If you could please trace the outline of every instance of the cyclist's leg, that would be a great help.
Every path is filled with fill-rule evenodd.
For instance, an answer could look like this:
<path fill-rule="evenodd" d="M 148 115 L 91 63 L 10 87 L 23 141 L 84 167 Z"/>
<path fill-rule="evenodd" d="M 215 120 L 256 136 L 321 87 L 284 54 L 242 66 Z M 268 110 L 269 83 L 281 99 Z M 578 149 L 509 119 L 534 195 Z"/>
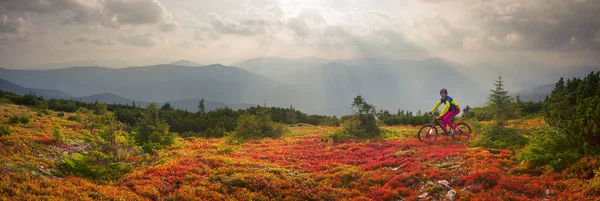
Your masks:
<path fill-rule="evenodd" d="M 448 131 L 448 126 L 446 125 L 451 125 L 452 111 L 448 111 L 443 117 L 442 115 L 442 128 L 446 131 Z"/>
<path fill-rule="evenodd" d="M 450 131 L 455 129 L 455 126 L 453 122 L 452 123 L 452 118 L 458 114 L 457 110 L 458 111 L 459 111 L 457 107 L 456 109 L 449 111 L 442 117 L 442 122 L 444 129 L 450 132 Z M 450 127 L 448 130 L 448 124 Z M 452 130 L 449 130 L 450 128 Z"/>
<path fill-rule="evenodd" d="M 460 108 L 458 107 L 451 113 L 453 113 L 451 119 L 453 118 L 460 113 Z M 456 124 L 453 122 L 450 123 L 453 131 L 454 130 L 456 129 Z"/>

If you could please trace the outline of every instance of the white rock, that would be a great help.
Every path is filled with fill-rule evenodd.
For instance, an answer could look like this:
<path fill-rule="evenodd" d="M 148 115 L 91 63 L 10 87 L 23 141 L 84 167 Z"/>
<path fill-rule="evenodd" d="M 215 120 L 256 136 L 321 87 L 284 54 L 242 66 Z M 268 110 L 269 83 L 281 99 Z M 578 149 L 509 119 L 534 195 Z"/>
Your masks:
<path fill-rule="evenodd" d="M 455 201 L 457 198 L 456 192 L 455 190 L 451 190 L 449 191 L 448 191 L 446 195 L 446 199 L 450 201 Z"/>
<path fill-rule="evenodd" d="M 446 180 L 439 180 L 438 182 L 441 186 L 447 190 L 451 190 L 453 188 L 449 185 L 451 184 Z"/>
<path fill-rule="evenodd" d="M 418 196 L 419 199 L 423 199 L 427 197 L 429 195 L 427 194 L 429 193 L 425 192 L 419 195 Z"/>

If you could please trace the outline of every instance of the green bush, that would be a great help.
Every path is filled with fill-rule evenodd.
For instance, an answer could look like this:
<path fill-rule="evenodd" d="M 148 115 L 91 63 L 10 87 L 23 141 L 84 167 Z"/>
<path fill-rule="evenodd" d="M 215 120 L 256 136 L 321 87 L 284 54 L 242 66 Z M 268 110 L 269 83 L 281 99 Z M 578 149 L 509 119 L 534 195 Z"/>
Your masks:
<path fill-rule="evenodd" d="M 20 121 L 20 117 L 18 116 L 13 116 L 9 119 L 9 123 L 12 124 L 18 124 Z"/>
<path fill-rule="evenodd" d="M 59 112 L 58 114 L 57 112 L 57 117 L 64 117 L 64 112 Z"/>
<path fill-rule="evenodd" d="M 24 124 L 28 124 L 30 122 L 30 118 L 27 116 L 13 116 L 9 119 L 9 123 L 12 124 L 20 124 L 18 123 Z"/>
<path fill-rule="evenodd" d="M 109 157 L 102 153 L 97 151 L 83 154 L 76 153 L 71 155 L 63 159 L 61 167 L 65 172 L 81 177 L 98 180 L 111 181 L 117 180 L 133 170 L 133 165 L 129 163 L 120 162 L 114 163 L 109 162 L 107 165 L 97 163 L 94 161 L 109 161 L 108 159 Z"/>
<path fill-rule="evenodd" d="M 12 104 L 12 101 L 10 99 L 4 98 L 0 98 L 0 104 Z"/>
<path fill-rule="evenodd" d="M 377 126 L 374 116 L 370 115 L 361 115 L 365 120 L 361 121 L 359 116 L 355 116 L 355 119 L 346 120 L 343 125 L 343 129 L 332 133 L 327 136 L 322 139 L 327 141 L 327 140 L 331 139 L 336 142 L 345 139 L 349 138 L 362 139 L 368 139 L 380 137 L 382 132 Z"/>
<path fill-rule="evenodd" d="M 20 119 L 20 123 L 23 124 L 28 124 L 30 122 L 30 118 L 27 116 L 21 116 Z"/>
<path fill-rule="evenodd" d="M 148 142 L 149 143 L 145 143 L 141 146 L 144 151 L 144 152 L 149 153 L 153 153 L 158 150 L 162 149 L 162 145 L 160 143 Z"/>
<path fill-rule="evenodd" d="M 481 136 L 478 141 L 475 141 L 473 145 L 477 146 L 500 149 L 498 148 L 520 148 L 524 146 L 528 143 L 528 139 L 521 135 L 517 133 L 517 130 L 509 128 L 505 128 L 502 124 L 495 123 L 483 127 L 483 131 Z"/>
<path fill-rule="evenodd" d="M 53 127 L 54 132 L 53 134 L 54 140 L 58 143 L 64 143 L 65 141 L 65 137 L 63 133 L 62 132 L 62 128 L 58 125 L 55 124 Z"/>
<path fill-rule="evenodd" d="M 0 126 L 0 137 L 3 136 L 7 136 L 11 134 L 12 132 L 12 130 L 8 127 L 4 126 Z"/>
<path fill-rule="evenodd" d="M 272 122 L 270 116 L 264 112 L 263 112 L 258 115 L 241 115 L 238 120 L 237 129 L 233 136 L 245 139 L 259 139 L 267 137 L 272 138 L 277 138 L 290 131 L 285 125 Z"/>
<path fill-rule="evenodd" d="M 572 164 L 582 157 L 578 152 L 568 145 L 567 136 L 552 128 L 548 128 L 547 132 L 534 136 L 526 146 L 526 150 L 518 155 L 519 159 L 531 162 L 535 166 L 541 166 L 548 165 L 552 167 L 557 171 L 566 168 L 568 164 Z"/>
<path fill-rule="evenodd" d="M 181 132 L 180 136 L 185 138 L 188 137 L 201 137 L 202 135 L 201 133 L 192 131 L 186 131 L 182 133 Z"/>
<path fill-rule="evenodd" d="M 343 139 L 351 138 L 353 137 L 346 132 L 343 131 L 345 130 L 339 130 L 324 136 L 321 139 L 322 141 L 327 142 L 331 139 L 332 141 L 337 142 Z"/>
<path fill-rule="evenodd" d="M 278 138 L 285 134 L 287 134 L 291 132 L 291 131 L 287 126 L 287 125 L 280 123 L 273 123 L 272 128 L 273 128 L 268 137 L 273 138 Z"/>
<path fill-rule="evenodd" d="M 78 122 L 82 119 L 80 117 L 76 116 L 70 116 L 66 119 L 68 120 L 71 121 L 75 121 Z"/>
<path fill-rule="evenodd" d="M 260 123 L 258 119 L 255 115 L 243 115 L 239 117 L 238 122 L 237 128 L 235 134 L 237 136 L 239 136 L 245 139 L 254 138 L 262 138 L 262 132 Z"/>
<path fill-rule="evenodd" d="M 73 154 L 62 160 L 61 166 L 61 170 L 67 174 L 83 177 L 96 180 L 109 181 L 117 180 L 133 170 L 133 164 L 134 164 L 146 159 L 140 159 L 131 156 L 141 156 L 141 147 L 135 146 L 132 134 L 121 132 L 122 124 L 118 122 L 112 112 L 106 112 L 97 118 L 103 123 L 98 126 L 99 133 L 91 135 L 87 130 L 81 130 L 82 138 L 89 146 L 86 150 L 86 152 Z M 59 127 L 55 125 L 55 134 L 62 134 Z M 96 118 L 91 116 L 89 118 Z"/>
<path fill-rule="evenodd" d="M 209 128 L 201 135 L 208 138 L 219 138 L 224 137 L 226 133 L 225 129 L 224 129 L 220 127 L 217 127 L 213 128 Z"/>
<path fill-rule="evenodd" d="M 471 114 L 468 114 L 473 116 L 479 121 L 488 121 L 493 119 L 494 115 L 493 110 L 492 110 L 488 107 L 485 107 L 481 108 L 473 108 Z"/>
<path fill-rule="evenodd" d="M 342 131 L 335 132 L 329 135 L 334 135 L 330 138 L 337 141 L 344 138 L 358 138 L 360 139 L 375 138 L 379 137 L 382 133 L 378 126 L 377 120 L 375 117 L 376 113 L 375 106 L 369 104 L 359 95 L 353 99 L 351 107 L 355 114 L 346 117 L 342 117 L 344 127 Z"/>

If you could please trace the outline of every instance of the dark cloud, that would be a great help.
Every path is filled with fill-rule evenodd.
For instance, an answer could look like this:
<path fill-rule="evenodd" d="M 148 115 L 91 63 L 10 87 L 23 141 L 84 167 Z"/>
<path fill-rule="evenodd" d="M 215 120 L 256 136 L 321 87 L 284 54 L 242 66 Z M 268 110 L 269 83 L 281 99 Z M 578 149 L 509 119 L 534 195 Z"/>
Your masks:
<path fill-rule="evenodd" d="M 12 41 L 18 39 L 24 39 L 33 35 L 34 27 L 32 23 L 21 18 L 9 19 L 7 15 L 0 15 L 0 43 Z"/>
<path fill-rule="evenodd" d="M 47 13 L 72 12 L 72 17 L 64 20 L 62 24 L 81 23 L 96 23 L 113 27 L 124 25 L 156 24 L 170 20 L 171 14 L 156 0 L 91 0 L 87 1 L 69 0 L 2 0 L 0 3 L 0 11 Z"/>
<path fill-rule="evenodd" d="M 139 34 L 123 35 L 119 36 L 118 41 L 121 43 L 134 46 L 143 47 L 150 47 L 155 46 L 158 41 L 158 38 L 156 34 L 152 33 L 149 33 L 145 34 Z"/>
<path fill-rule="evenodd" d="M 196 30 L 191 37 L 191 39 L 200 41 L 217 40 L 221 38 L 221 35 L 212 30 L 202 31 L 204 30 Z"/>
<path fill-rule="evenodd" d="M 595 0 L 570 1 L 564 0 L 535 0 L 531 1 L 509 0 L 495 0 L 493 1 L 480 1 L 473 5 L 470 9 L 476 22 L 480 23 L 481 28 L 486 35 L 482 39 L 482 44 L 495 49 L 540 50 L 556 50 L 560 51 L 581 50 L 587 50 L 600 51 L 600 19 L 598 15 L 600 11 L 600 3 Z"/>
<path fill-rule="evenodd" d="M 314 9 L 303 9 L 297 17 L 293 17 L 288 20 L 287 24 L 287 28 L 291 29 L 297 36 L 301 37 L 305 37 L 310 35 L 314 31 L 309 24 L 317 25 L 326 23 L 323 17 L 318 10 Z"/>
<path fill-rule="evenodd" d="M 115 22 L 116 21 L 120 24 L 152 24 L 161 22 L 169 17 L 170 13 L 156 0 L 111 0 L 106 2 L 106 6 L 105 6 L 108 11 L 108 16 L 116 18 Z"/>
<path fill-rule="evenodd" d="M 324 31 L 324 36 L 331 37 L 346 37 L 350 35 L 349 31 L 345 28 L 343 26 L 337 25 L 333 25 L 335 26 L 327 26 Z"/>
<path fill-rule="evenodd" d="M 116 43 L 112 41 L 104 39 L 97 38 L 95 39 L 87 37 L 80 37 L 75 40 L 78 42 L 83 43 L 87 43 L 101 45 L 115 45 Z"/>
<path fill-rule="evenodd" d="M 304 19 L 300 18 L 293 18 L 288 21 L 288 28 L 294 31 L 297 36 L 301 37 L 305 37 L 311 34 L 311 29 L 308 25 Z"/>
<path fill-rule="evenodd" d="M 172 32 L 178 29 L 179 27 L 179 25 L 178 24 L 173 22 L 168 22 L 170 23 L 165 23 L 159 26 L 159 29 L 164 32 Z"/>
<path fill-rule="evenodd" d="M 241 23 L 227 19 L 222 19 L 219 15 L 215 14 L 210 14 L 209 17 L 210 23 L 215 31 L 219 33 L 225 34 L 229 34 L 249 36 L 258 35 L 264 33 L 264 25 L 257 24 L 256 21 L 245 21 L 245 23 Z"/>

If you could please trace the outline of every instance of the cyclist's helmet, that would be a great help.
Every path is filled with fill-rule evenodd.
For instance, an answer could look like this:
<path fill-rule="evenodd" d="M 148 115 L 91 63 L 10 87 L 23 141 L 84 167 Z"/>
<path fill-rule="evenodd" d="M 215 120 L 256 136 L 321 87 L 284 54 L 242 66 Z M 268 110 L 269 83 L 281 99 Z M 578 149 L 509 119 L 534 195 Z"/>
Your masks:
<path fill-rule="evenodd" d="M 448 94 L 447 90 L 444 88 L 443 87 L 440 91 L 440 93 L 446 93 L 446 96 Z"/>

